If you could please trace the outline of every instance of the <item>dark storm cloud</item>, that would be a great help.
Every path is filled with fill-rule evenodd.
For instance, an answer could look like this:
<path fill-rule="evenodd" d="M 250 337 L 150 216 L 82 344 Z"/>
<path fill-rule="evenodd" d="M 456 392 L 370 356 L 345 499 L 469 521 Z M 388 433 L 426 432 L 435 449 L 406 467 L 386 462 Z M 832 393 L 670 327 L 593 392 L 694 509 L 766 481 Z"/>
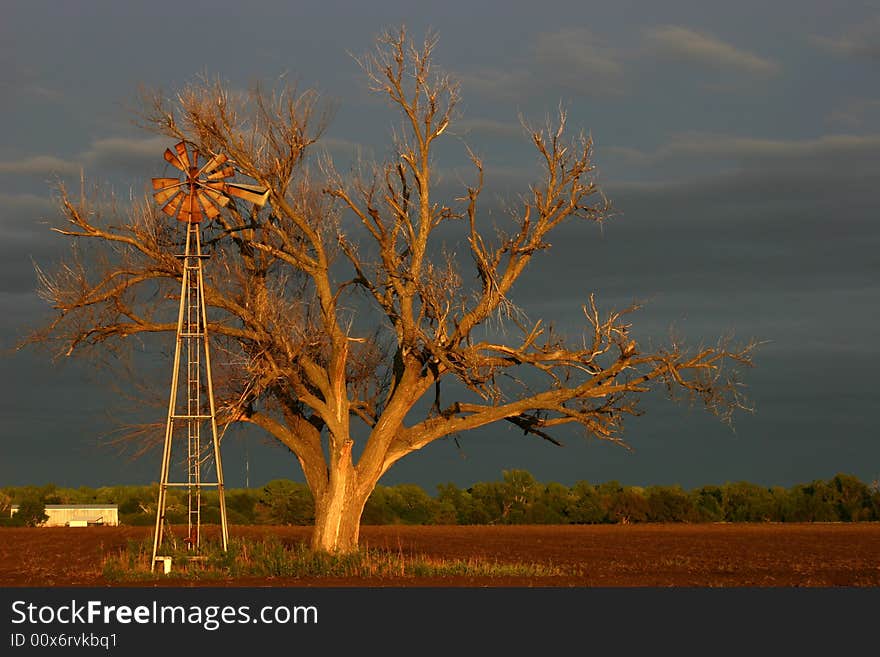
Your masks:
<path fill-rule="evenodd" d="M 768 166 L 779 166 L 772 163 L 786 159 L 785 166 L 821 168 L 832 169 L 837 163 L 829 162 L 829 158 L 868 157 L 880 160 L 880 134 L 839 134 L 825 135 L 817 138 L 800 140 L 788 140 L 696 133 L 677 136 L 652 152 L 643 152 L 637 149 L 608 147 L 607 152 L 637 166 L 653 166 L 677 159 L 693 164 L 699 164 L 706 158 L 738 161 L 761 168 Z"/>
<path fill-rule="evenodd" d="M 825 50 L 836 55 L 862 57 L 874 60 L 880 59 L 880 14 L 856 25 L 852 25 L 840 33 L 832 36 L 816 35 L 812 38 L 813 43 Z"/>
<path fill-rule="evenodd" d="M 637 300 L 646 305 L 631 317 L 635 334 L 645 344 L 665 344 L 671 331 L 694 345 L 728 335 L 738 344 L 753 338 L 766 343 L 756 353 L 757 369 L 746 373 L 747 393 L 759 413 L 737 419 L 737 437 L 727 436 L 703 414 L 688 415 L 651 401 L 646 421 L 631 422 L 629 435 L 637 451 L 628 464 L 618 464 L 624 477 L 644 478 L 650 461 L 681 449 L 723 478 L 742 470 L 767 483 L 805 480 L 799 473 L 849 470 L 877 476 L 868 463 L 864 468 L 851 458 L 876 452 L 870 437 L 876 427 L 869 410 L 877 404 L 869 392 L 874 369 L 880 360 L 878 303 L 880 299 L 880 226 L 877 219 L 876 189 L 880 188 L 880 155 L 874 135 L 848 138 L 824 137 L 796 141 L 749 142 L 730 138 L 691 138 L 661 147 L 647 157 L 646 165 L 673 167 L 677 158 L 697 158 L 704 164 L 726 159 L 728 172 L 679 175 L 673 180 L 648 183 L 609 183 L 605 189 L 620 212 L 602 228 L 571 222 L 552 238 L 552 251 L 537 258 L 516 290 L 515 298 L 531 316 L 554 320 L 562 332 L 575 340 L 584 323 L 577 310 L 594 292 L 602 309 L 622 308 Z M 675 481 L 699 485 L 701 476 L 683 472 Z"/>
<path fill-rule="evenodd" d="M 552 32 L 537 32 L 518 56 L 517 61 L 508 62 L 504 69 L 489 68 L 455 72 L 467 93 L 505 100 L 513 100 L 528 95 L 541 94 L 553 90 L 600 96 L 619 95 L 625 92 L 626 65 L 624 52 L 586 27 L 568 27 Z"/>
<path fill-rule="evenodd" d="M 582 89 L 587 86 L 598 94 L 615 94 L 623 92 L 621 84 L 625 71 L 622 52 L 588 29 L 571 27 L 552 33 L 537 34 L 533 48 L 537 76 L 542 76 L 547 83 L 566 89 Z"/>
<path fill-rule="evenodd" d="M 33 266 L 35 261 L 46 263 L 58 258 L 62 250 L 62 240 L 53 238 L 49 228 L 49 219 L 56 211 L 56 207 L 49 198 L 28 194 L 8 194 L 0 193 L 0 228 L 5 236 L 0 245 L 0 291 L 7 293 L 24 293 L 32 295 L 36 285 L 36 277 Z"/>
<path fill-rule="evenodd" d="M 599 182 L 619 213 L 602 227 L 573 221 L 551 237 L 552 250 L 536 257 L 513 294 L 529 315 L 552 321 L 572 337 L 583 327 L 580 307 L 594 291 L 601 308 L 624 307 L 635 299 L 648 302 L 632 319 L 640 339 L 663 342 L 672 326 L 697 343 L 726 334 L 768 340 L 749 379 L 759 412 L 740 421 L 736 438 L 710 418 L 658 403 L 629 427 L 635 455 L 600 443 L 571 441 L 565 450 L 548 449 L 495 427 L 463 438 L 467 459 L 450 442 L 439 443 L 397 465 L 387 481 L 417 481 L 430 490 L 439 478 L 465 484 L 495 477 L 502 468 L 525 467 L 542 479 L 701 484 L 741 478 L 783 485 L 848 471 L 864 478 L 875 477 L 877 397 L 865 394 L 878 364 L 880 240 L 877 193 L 880 188 L 880 115 L 877 96 L 878 17 L 857 6 L 814 2 L 707 3 L 677 0 L 669 3 L 609 3 L 588 7 L 581 2 L 507 3 L 504 10 L 453 1 L 418 11 L 401 1 L 344 7 L 350 20 L 339 22 L 341 3 L 255 2 L 239 23 L 240 5 L 222 2 L 207 13 L 194 5 L 156 1 L 148 6 L 20 3 L 1 20 L 0 117 L 9 127 L 0 138 L 0 296 L 2 344 L 8 346 L 49 309 L 36 296 L 32 260 L 51 266 L 69 246 L 47 227 L 61 220 L 51 197 L 52 179 L 109 181 L 124 201 L 163 171 L 162 152 L 170 141 L 135 131 L 123 106 L 143 83 L 174 90 L 202 73 L 219 74 L 237 89 L 287 73 L 329 92 L 341 107 L 322 144 L 344 172 L 351 163 L 389 156 L 391 129 L 400 125 L 382 97 L 370 94 L 349 52 L 364 53 L 380 30 L 404 22 L 418 40 L 429 25 L 439 29 L 438 65 L 463 81 L 462 117 L 438 141 L 436 201 L 450 201 L 476 179 L 463 145 L 471 145 L 487 164 L 481 220 L 488 233 L 539 177 L 540 163 L 518 117 L 539 124 L 561 104 L 569 110 L 568 128 L 595 131 Z M 110 471 L 123 483 L 156 478 L 155 468 L 129 470 L 82 447 L 98 433 L 96 416 L 113 405 L 94 382 L 84 383 L 76 362 L 58 371 L 42 356 L 28 351 L 5 361 L 4 441 L 39 446 L 0 462 L 0 484 L 55 481 L 76 485 L 105 481 Z M 271 451 L 256 479 L 295 475 L 295 467 Z M 459 226 L 439 235 L 452 247 L 461 242 Z M 161 43 L 193 44 L 187 56 Z M 229 16 L 236 18 L 235 38 L 226 40 Z M 47 414 L 44 392 L 49 391 L 56 406 Z"/>
<path fill-rule="evenodd" d="M 0 207 L 2 211 L 0 215 L 0 227 L 7 238 L 11 235 L 33 234 L 34 220 L 45 217 L 54 207 L 51 201 L 47 198 L 31 194 L 10 194 L 0 193 Z"/>
<path fill-rule="evenodd" d="M 736 325 L 747 334 L 761 335 L 769 324 L 785 324 L 792 313 L 808 326 L 817 321 L 818 307 L 858 315 L 865 329 L 854 338 L 861 343 L 869 342 L 867 327 L 878 324 L 870 300 L 878 291 L 877 275 L 880 226 L 876 220 L 876 190 L 880 185 L 880 137 L 873 135 L 833 135 L 801 140 L 774 140 L 693 134 L 675 139 L 650 153 L 626 153 L 624 158 L 652 170 L 665 170 L 673 179 L 648 183 L 610 183 L 602 187 L 615 209 L 602 228 L 573 220 L 550 236 L 550 254 L 538 256 L 516 288 L 517 301 L 540 316 L 572 326 L 583 320 L 576 313 L 591 291 L 601 292 L 603 301 L 620 308 L 635 299 L 662 299 L 662 304 L 651 303 L 642 318 L 663 335 L 674 317 L 686 314 L 702 329 L 710 336 L 712 322 L 720 323 L 720 332 Z M 491 235 L 494 224 L 510 230 L 507 212 L 519 209 L 518 195 L 539 178 L 539 167 L 488 165 L 480 222 Z M 444 199 L 460 195 L 461 184 L 474 181 L 474 169 L 464 166 L 438 173 Z M 467 253 L 462 232 L 451 229 L 444 236 L 452 248 Z M 553 294 L 547 295 L 546 280 L 553 280 Z M 804 330 L 795 330 L 800 339 L 809 339 Z M 701 169 L 720 169 L 714 173 L 693 173 Z M 745 312 L 744 321 L 732 321 Z"/>
<path fill-rule="evenodd" d="M 450 130 L 450 134 L 458 134 L 464 137 L 472 135 L 484 135 L 502 139 L 518 138 L 522 137 L 524 129 L 521 123 L 510 121 L 502 121 L 494 119 L 484 118 L 467 118 L 455 121 Z"/>
<path fill-rule="evenodd" d="M 675 75 L 677 65 L 702 67 L 709 71 L 739 74 L 751 78 L 773 78 L 782 71 L 781 63 L 733 45 L 713 35 L 681 25 L 660 25 L 643 29 L 641 34 L 621 45 L 585 26 L 569 26 L 554 32 L 537 32 L 516 61 L 510 62 L 505 67 L 460 72 L 458 76 L 469 93 L 507 100 L 522 98 L 524 94 L 536 95 L 551 93 L 602 98 L 635 94 L 634 81 L 639 75 L 656 74 L 658 59 L 664 60 L 664 76 Z M 713 85 L 721 87 L 723 82 L 714 78 Z M 730 87 L 742 91 L 747 87 Z"/>
<path fill-rule="evenodd" d="M 726 150 L 716 141 L 705 152 L 730 152 L 749 164 L 722 174 L 682 177 L 671 182 L 608 184 L 605 190 L 619 212 L 601 228 L 571 222 L 551 237 L 551 253 L 538 257 L 516 289 L 517 300 L 538 317 L 554 318 L 570 331 L 583 324 L 576 311 L 593 291 L 604 306 L 621 308 L 636 300 L 648 303 L 634 319 L 641 336 L 663 339 L 672 325 L 700 339 L 711 339 L 733 329 L 737 335 L 771 339 L 793 351 L 813 349 L 817 343 L 834 344 L 842 340 L 841 321 L 846 327 L 845 343 L 877 357 L 875 335 L 880 326 L 876 310 L 880 295 L 877 273 L 880 267 L 880 225 L 876 220 L 876 190 L 880 185 L 880 150 L 874 137 L 847 139 L 822 138 L 794 143 L 745 144 L 729 139 Z M 673 153 L 694 152 L 696 141 L 680 151 L 671 147 L 658 149 L 672 160 Z M 547 295 L 547 280 L 553 280 L 554 295 Z"/>
<path fill-rule="evenodd" d="M 847 129 L 864 129 L 868 127 L 875 128 L 880 127 L 880 99 L 870 99 L 860 98 L 847 101 L 829 115 L 829 122 L 834 126 Z"/>

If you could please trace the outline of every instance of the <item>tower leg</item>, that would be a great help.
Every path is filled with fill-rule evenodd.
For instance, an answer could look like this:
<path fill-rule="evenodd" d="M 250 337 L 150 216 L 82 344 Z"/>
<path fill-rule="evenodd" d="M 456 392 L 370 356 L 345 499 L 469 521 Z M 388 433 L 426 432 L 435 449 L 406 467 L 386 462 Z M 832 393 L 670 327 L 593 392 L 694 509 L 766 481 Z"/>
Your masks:
<path fill-rule="evenodd" d="M 212 443 L 217 480 L 218 499 L 220 512 L 222 549 L 226 551 L 228 547 L 228 529 L 225 499 L 225 490 L 219 440 L 216 421 L 216 409 L 213 388 L 213 380 L 210 355 L 207 314 L 204 292 L 204 286 L 203 273 L 200 260 L 198 272 L 198 286 L 200 298 L 202 328 L 204 344 L 206 382 L 212 437 Z M 198 247 L 200 251 L 200 238 L 198 233 L 196 237 Z"/>
<path fill-rule="evenodd" d="M 175 342 L 175 352 L 173 362 L 171 390 L 168 411 L 159 486 L 156 520 L 150 570 L 154 571 L 157 554 L 164 535 L 164 528 L 173 434 L 181 354 L 181 343 L 180 336 L 183 330 L 186 293 L 188 282 L 188 272 L 184 261 L 177 329 L 177 338 Z M 188 232 L 186 244 L 186 254 L 190 249 L 190 236 Z"/>

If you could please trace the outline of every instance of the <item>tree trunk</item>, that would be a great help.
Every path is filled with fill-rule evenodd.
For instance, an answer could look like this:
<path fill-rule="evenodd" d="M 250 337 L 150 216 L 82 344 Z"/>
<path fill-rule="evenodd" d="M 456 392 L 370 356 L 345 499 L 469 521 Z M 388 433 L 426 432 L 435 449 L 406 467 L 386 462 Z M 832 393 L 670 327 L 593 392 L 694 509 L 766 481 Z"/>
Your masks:
<path fill-rule="evenodd" d="M 356 475 L 353 468 L 343 468 L 333 474 L 326 488 L 315 500 L 315 523 L 311 544 L 312 550 L 334 553 L 347 553 L 357 551 L 361 517 L 369 492 L 365 494 L 356 485 Z"/>

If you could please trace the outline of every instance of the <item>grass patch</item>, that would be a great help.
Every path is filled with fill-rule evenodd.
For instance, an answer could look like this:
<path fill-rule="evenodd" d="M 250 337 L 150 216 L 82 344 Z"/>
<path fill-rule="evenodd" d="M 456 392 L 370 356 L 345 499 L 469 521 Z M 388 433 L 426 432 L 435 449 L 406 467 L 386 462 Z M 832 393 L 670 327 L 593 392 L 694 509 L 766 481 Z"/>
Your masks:
<path fill-rule="evenodd" d="M 372 548 L 364 548 L 352 554 L 338 555 L 311 551 L 303 542 L 287 546 L 273 537 L 259 540 L 231 539 L 225 553 L 218 544 L 208 543 L 203 546 L 198 560 L 191 559 L 192 555 L 184 550 L 163 550 L 162 554 L 172 556 L 172 572 L 168 575 L 150 572 L 150 560 L 152 553 L 152 540 L 132 541 L 121 552 L 106 556 L 103 565 L 103 576 L 113 582 L 156 580 L 167 578 L 206 579 L 224 579 L 242 577 L 345 578 L 394 577 L 422 578 L 427 577 L 546 577 L 581 574 L 573 570 L 547 564 L 509 563 L 471 559 L 463 560 L 455 559 L 449 560 Z"/>

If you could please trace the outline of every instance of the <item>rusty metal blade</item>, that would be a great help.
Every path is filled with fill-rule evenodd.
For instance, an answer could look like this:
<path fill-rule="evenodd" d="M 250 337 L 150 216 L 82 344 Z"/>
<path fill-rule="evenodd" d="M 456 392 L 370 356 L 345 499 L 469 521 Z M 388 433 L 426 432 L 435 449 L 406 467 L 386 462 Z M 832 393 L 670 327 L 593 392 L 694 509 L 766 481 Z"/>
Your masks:
<path fill-rule="evenodd" d="M 152 178 L 152 183 L 153 189 L 157 190 L 174 186 L 182 184 L 178 178 Z"/>
<path fill-rule="evenodd" d="M 229 204 L 230 199 L 212 187 L 219 183 L 212 183 L 208 186 L 202 186 L 200 191 L 207 195 L 213 202 L 222 207 L 224 207 Z M 223 185 L 223 182 L 218 184 Z"/>
<path fill-rule="evenodd" d="M 226 162 L 228 158 L 225 154 L 219 153 L 208 160 L 208 162 L 202 167 L 198 173 L 199 176 L 213 172 L 220 166 Z"/>
<path fill-rule="evenodd" d="M 251 202 L 262 207 L 267 202 L 269 195 L 269 190 L 264 187 L 255 185 L 246 185 L 238 183 L 226 183 L 225 192 Z"/>
<path fill-rule="evenodd" d="M 185 142 L 181 141 L 175 145 L 175 149 L 177 152 L 178 157 L 181 162 L 185 167 L 184 171 L 190 167 L 190 163 L 187 151 Z"/>
<path fill-rule="evenodd" d="M 196 223 L 200 221 L 202 217 L 201 210 L 196 199 L 195 194 L 189 192 L 184 199 L 177 218 L 181 221 Z"/>
<path fill-rule="evenodd" d="M 189 220 L 194 223 L 201 221 L 203 214 L 195 193 L 190 193 L 185 203 L 185 207 L 188 203 L 188 211 L 190 215 Z"/>
<path fill-rule="evenodd" d="M 187 170 L 183 163 L 180 160 L 170 149 L 166 149 L 164 154 L 164 158 L 171 164 L 182 171 L 186 171 Z"/>
<path fill-rule="evenodd" d="M 171 199 L 161 210 L 167 215 L 173 217 L 177 212 L 180 207 L 183 200 L 186 195 L 183 191 L 178 191 L 174 198 Z"/>
<path fill-rule="evenodd" d="M 234 175 L 235 171 L 233 167 L 227 167 L 209 175 L 208 178 L 210 180 L 214 180 L 232 177 Z"/>
<path fill-rule="evenodd" d="M 154 193 L 154 198 L 159 205 L 164 203 L 178 193 L 180 192 L 179 187 L 175 186 L 159 190 L 159 191 Z"/>
<path fill-rule="evenodd" d="M 206 216 L 210 219 L 212 219 L 220 214 L 220 212 L 212 202 L 205 192 L 199 190 L 196 194 Z"/>
<path fill-rule="evenodd" d="M 192 167 L 197 169 L 198 168 L 199 152 L 196 148 L 193 148 L 192 153 L 192 160 L 191 165 Z"/>

